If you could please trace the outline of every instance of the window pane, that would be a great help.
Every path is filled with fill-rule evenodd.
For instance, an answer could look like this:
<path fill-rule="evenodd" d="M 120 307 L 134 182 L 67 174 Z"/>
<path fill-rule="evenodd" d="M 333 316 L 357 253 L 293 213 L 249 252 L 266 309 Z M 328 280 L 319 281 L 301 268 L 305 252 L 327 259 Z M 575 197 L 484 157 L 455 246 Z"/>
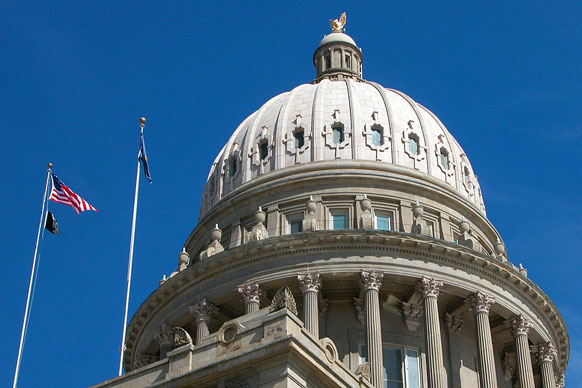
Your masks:
<path fill-rule="evenodd" d="M 233 176 L 236 174 L 237 170 L 237 163 L 236 159 L 233 159 L 231 162 L 231 164 L 230 175 Z"/>
<path fill-rule="evenodd" d="M 418 145 L 417 140 L 415 137 L 411 136 L 409 138 L 409 152 L 413 154 L 413 155 L 417 155 L 418 153 Z"/>
<path fill-rule="evenodd" d="M 377 146 L 382 144 L 382 134 L 380 129 L 374 128 L 372 130 L 372 136 L 371 141 L 372 139 L 372 144 Z"/>
<path fill-rule="evenodd" d="M 341 127 L 333 127 L 332 131 L 333 133 L 333 143 L 336 144 L 343 142 L 344 140 L 343 128 Z"/>
<path fill-rule="evenodd" d="M 290 222 L 290 230 L 291 234 L 298 233 L 302 232 L 302 220 L 293 220 L 291 221 Z"/>
<path fill-rule="evenodd" d="M 347 229 L 347 214 L 343 213 L 335 213 L 337 214 L 332 214 L 333 228 L 335 230 Z"/>
<path fill-rule="evenodd" d="M 445 150 L 441 150 L 440 157 L 441 166 L 445 169 L 448 169 L 448 155 L 446 151 Z"/>
<path fill-rule="evenodd" d="M 418 351 L 410 349 L 406 349 L 406 358 L 407 378 L 408 384 L 407 388 L 420 388 L 420 378 L 418 356 Z"/>
<path fill-rule="evenodd" d="M 260 159 L 263 160 L 268 156 L 268 143 L 266 142 L 264 142 L 260 144 Z"/>
<path fill-rule="evenodd" d="M 383 348 L 384 377 L 385 382 L 384 386 L 388 388 L 403 388 L 402 367 L 402 353 L 401 349 L 397 348 Z"/>
<path fill-rule="evenodd" d="M 379 230 L 391 230 L 391 216 L 385 215 L 378 215 L 376 218 L 376 228 Z"/>
<path fill-rule="evenodd" d="M 304 143 L 304 132 L 302 131 L 298 131 L 294 133 L 295 143 L 295 148 L 297 149 L 303 147 Z"/>

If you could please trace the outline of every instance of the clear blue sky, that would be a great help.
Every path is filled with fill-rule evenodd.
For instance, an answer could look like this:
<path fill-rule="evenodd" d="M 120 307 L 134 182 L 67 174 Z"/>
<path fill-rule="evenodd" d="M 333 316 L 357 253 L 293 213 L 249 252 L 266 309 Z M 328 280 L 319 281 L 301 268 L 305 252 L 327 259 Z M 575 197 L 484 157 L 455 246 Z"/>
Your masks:
<path fill-rule="evenodd" d="M 241 2 L 163 2 L 142 0 L 118 2 L 2 2 L 0 9 L 0 145 L 6 179 L 0 208 L 2 235 L 0 250 L 2 309 L 0 367 L 0 386 L 9 386 L 12 381 L 39 216 L 47 161 L 54 162 L 54 171 L 68 185 L 100 210 L 75 216 L 71 208 L 51 203 L 50 208 L 59 219 L 62 236 L 44 236 L 36 294 L 21 370 L 20 387 L 84 387 L 116 376 L 120 346 L 138 137 L 138 117 L 147 116 L 146 139 L 154 184 L 141 184 L 130 313 L 156 288 L 159 278 L 174 271 L 182 244 L 196 224 L 202 186 L 213 159 L 238 124 L 269 98 L 313 79 L 312 53 L 329 28 L 327 20 L 347 11 L 347 31 L 364 51 L 364 77 L 402 91 L 437 114 L 466 151 L 480 180 L 488 215 L 505 240 L 511 261 L 525 265 L 531 278 L 554 300 L 568 324 L 572 351 L 566 383 L 572 388 L 582 381 L 582 316 L 580 305 L 581 180 L 579 171 L 582 145 L 582 47 L 582 2 L 449 2 L 442 7 L 430 2 L 381 2 L 358 5 L 354 2 L 267 2 L 248 5 Z"/>

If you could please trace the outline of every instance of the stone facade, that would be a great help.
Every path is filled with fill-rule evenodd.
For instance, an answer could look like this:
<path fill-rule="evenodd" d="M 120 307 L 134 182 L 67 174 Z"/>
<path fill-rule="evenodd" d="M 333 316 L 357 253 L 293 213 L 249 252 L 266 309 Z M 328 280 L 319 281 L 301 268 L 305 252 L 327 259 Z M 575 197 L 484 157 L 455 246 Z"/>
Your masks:
<path fill-rule="evenodd" d="M 212 166 L 203 196 L 199 222 L 185 243 L 178 270 L 145 300 L 129 324 L 124 362 L 126 374 L 95 387 L 342 387 L 383 387 L 385 379 L 402 388 L 427 387 L 563 387 L 563 373 L 568 363 L 569 345 L 566 327 L 555 305 L 520 269 L 511 263 L 500 235 L 487 219 L 477 179 L 465 153 L 435 115 L 400 92 L 361 79 L 361 51 L 352 39 L 340 31 L 345 15 L 332 23 L 337 31 L 325 37 L 315 53 L 316 80 L 273 98 L 238 127 Z"/>

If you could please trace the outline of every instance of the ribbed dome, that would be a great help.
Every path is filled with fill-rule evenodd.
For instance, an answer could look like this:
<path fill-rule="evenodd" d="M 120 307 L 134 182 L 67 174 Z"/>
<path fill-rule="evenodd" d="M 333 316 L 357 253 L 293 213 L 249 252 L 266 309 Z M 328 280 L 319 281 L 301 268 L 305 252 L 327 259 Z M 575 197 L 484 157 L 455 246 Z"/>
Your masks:
<path fill-rule="evenodd" d="M 301 163 L 310 163 L 329 160 L 363 160 L 394 164 L 421 172 L 447 183 L 484 214 L 485 210 L 477 178 L 465 153 L 450 133 L 434 114 L 402 92 L 385 88 L 374 82 L 358 82 L 352 79 L 337 81 L 323 79 L 319 83 L 301 85 L 289 92 L 283 93 L 271 99 L 241 123 L 217 157 L 212 166 L 204 190 L 200 213 L 201 218 L 219 201 L 234 190 L 257 177 Z"/>

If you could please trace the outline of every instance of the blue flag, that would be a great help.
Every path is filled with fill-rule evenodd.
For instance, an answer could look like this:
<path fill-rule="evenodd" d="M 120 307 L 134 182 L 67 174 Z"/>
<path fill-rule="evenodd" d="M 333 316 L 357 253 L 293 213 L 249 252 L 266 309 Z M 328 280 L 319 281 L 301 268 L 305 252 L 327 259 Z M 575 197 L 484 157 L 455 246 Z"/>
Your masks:
<path fill-rule="evenodd" d="M 145 177 L 147 178 L 150 183 L 152 183 L 152 181 L 149 169 L 148 162 L 145 145 L 143 133 L 143 128 L 140 134 L 140 150 L 138 156 L 138 160 L 142 163 Z"/>

